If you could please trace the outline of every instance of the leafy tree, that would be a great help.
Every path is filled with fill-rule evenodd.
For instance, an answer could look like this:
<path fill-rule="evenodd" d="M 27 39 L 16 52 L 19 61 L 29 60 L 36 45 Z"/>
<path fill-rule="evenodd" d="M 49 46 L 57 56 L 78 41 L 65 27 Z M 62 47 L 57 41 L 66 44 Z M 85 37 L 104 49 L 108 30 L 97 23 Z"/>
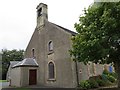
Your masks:
<path fill-rule="evenodd" d="M 4 49 L 1 51 L 2 59 L 1 58 L 0 62 L 2 62 L 2 79 L 6 79 L 6 77 L 7 71 L 11 60 L 12 61 L 21 61 L 23 58 L 24 50 L 15 50 L 17 49 L 10 50 Z M 1 68 L 0 67 L 0 69 L 1 69 Z"/>
<path fill-rule="evenodd" d="M 120 2 L 116 2 L 112 3 L 108 2 L 104 2 L 99 3 L 95 3 L 90 6 L 89 7 L 86 11 L 86 9 L 84 10 L 84 14 L 80 16 L 79 23 L 76 23 L 75 25 L 76 31 L 79 33 L 74 37 L 72 39 L 73 43 L 72 48 L 70 51 L 70 53 L 76 61 L 83 62 L 86 64 L 90 61 L 94 63 L 98 63 L 102 64 L 109 63 L 113 63 L 115 67 L 116 71 L 118 75 L 118 87 L 120 87 Z"/>

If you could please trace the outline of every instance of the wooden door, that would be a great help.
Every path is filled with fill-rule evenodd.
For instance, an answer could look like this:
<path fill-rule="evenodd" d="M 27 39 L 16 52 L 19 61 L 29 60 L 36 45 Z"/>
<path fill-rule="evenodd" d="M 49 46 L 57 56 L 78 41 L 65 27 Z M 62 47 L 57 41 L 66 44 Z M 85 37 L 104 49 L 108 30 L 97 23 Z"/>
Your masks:
<path fill-rule="evenodd" d="M 36 69 L 32 69 L 30 70 L 29 71 L 29 85 L 36 85 L 37 81 L 37 70 Z"/>

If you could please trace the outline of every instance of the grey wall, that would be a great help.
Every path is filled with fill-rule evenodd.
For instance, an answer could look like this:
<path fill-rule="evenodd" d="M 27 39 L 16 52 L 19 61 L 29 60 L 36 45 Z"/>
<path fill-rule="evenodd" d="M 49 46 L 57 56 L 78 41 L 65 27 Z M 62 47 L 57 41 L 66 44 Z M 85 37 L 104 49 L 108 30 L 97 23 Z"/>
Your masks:
<path fill-rule="evenodd" d="M 22 68 L 19 67 L 11 69 L 11 86 L 15 86 L 20 87 L 21 85 L 21 69 Z"/>
<path fill-rule="evenodd" d="M 83 80 L 85 80 L 89 79 L 88 68 L 88 66 L 81 62 L 82 63 L 78 62 L 77 64 L 78 66 L 78 70 L 79 82 Z"/>
<path fill-rule="evenodd" d="M 29 84 L 29 70 L 32 69 L 36 69 L 37 71 L 37 85 L 38 83 L 38 67 L 20 67 L 21 69 L 21 86 L 28 86 Z"/>
<path fill-rule="evenodd" d="M 47 21 L 45 21 L 44 25 L 36 29 L 30 41 L 26 50 L 25 57 L 31 57 L 31 49 L 33 48 L 35 49 L 35 53 L 36 59 L 39 65 L 38 72 L 38 84 L 41 85 L 51 86 L 60 87 L 76 87 L 77 83 L 76 82 L 76 77 L 75 64 L 71 59 L 69 52 L 70 49 L 72 44 L 71 39 L 72 36 L 71 33 L 69 33 L 61 28 Z M 78 63 L 78 71 L 79 81 L 86 80 L 90 77 L 89 72 L 88 66 L 83 64 L 84 63 Z M 49 80 L 48 75 L 48 64 L 51 60 L 55 65 L 55 80 Z M 103 70 L 103 69 L 102 65 L 96 65 L 96 75 L 101 74 Z M 49 41 L 53 41 L 53 51 L 51 52 L 49 52 L 48 47 L 48 45 Z"/>
<path fill-rule="evenodd" d="M 49 86 L 67 87 L 73 87 L 73 75 L 71 63 L 71 59 L 69 53 L 69 52 L 71 45 L 71 34 L 67 32 L 66 32 L 60 28 L 48 22 L 46 22 L 44 30 L 41 30 L 40 33 L 39 38 L 40 36 L 39 41 L 43 42 L 38 46 L 45 46 L 39 50 L 43 51 L 42 52 L 41 54 L 42 54 L 43 59 L 45 62 L 44 61 L 45 67 L 44 65 L 45 71 L 45 84 Z M 48 62 L 52 60 L 49 57 L 50 55 L 51 57 L 53 62 L 55 63 L 56 75 L 56 79 L 57 80 L 53 81 L 48 80 Z M 50 53 L 52 52 L 49 52 L 48 47 L 48 45 L 49 41 L 53 41 L 53 51 L 51 55 Z M 53 54 L 55 55 L 52 55 Z M 41 57 L 40 58 L 41 60 Z M 42 64 L 42 61 L 41 62 Z"/>
<path fill-rule="evenodd" d="M 74 83 L 76 79 L 75 78 L 74 72 L 72 66 L 72 62 L 69 53 L 69 51 L 71 47 L 71 34 L 52 24 L 47 21 L 46 21 L 44 26 L 36 29 L 32 37 L 32 38 L 29 43 L 28 48 L 27 46 L 25 57 L 31 57 L 31 49 L 34 48 L 36 53 L 35 53 L 37 61 L 39 65 L 38 74 L 38 83 L 41 85 L 53 86 L 62 87 L 75 87 L 75 83 Z M 49 52 L 48 49 L 48 43 L 51 39 L 53 42 L 53 51 L 52 53 L 55 55 L 51 57 L 54 58 L 51 60 L 55 63 L 56 75 L 56 79 L 57 80 L 53 81 L 48 80 L 48 63 L 51 59 L 47 57 L 49 56 L 51 52 Z"/>

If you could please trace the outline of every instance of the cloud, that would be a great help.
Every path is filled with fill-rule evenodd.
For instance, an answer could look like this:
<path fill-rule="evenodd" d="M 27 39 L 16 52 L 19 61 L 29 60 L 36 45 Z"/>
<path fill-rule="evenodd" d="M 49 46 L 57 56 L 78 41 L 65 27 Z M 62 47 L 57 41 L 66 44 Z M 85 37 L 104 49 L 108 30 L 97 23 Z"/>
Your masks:
<path fill-rule="evenodd" d="M 79 19 L 80 14 L 81 14 L 84 7 L 88 7 L 93 1 L 94 0 L 83 0 L 85 1 L 77 0 L 1 0 L 0 3 L 0 40 L 0 49 L 5 48 L 11 49 L 16 48 L 20 48 L 24 49 L 26 48 L 29 41 L 31 37 L 33 32 L 34 32 L 36 25 L 36 18 L 37 20 L 36 13 L 36 9 L 37 5 L 41 2 L 46 3 L 48 6 L 48 20 L 52 22 L 62 26 L 64 27 L 72 30 L 75 31 L 74 27 L 74 23 L 78 21 Z"/>

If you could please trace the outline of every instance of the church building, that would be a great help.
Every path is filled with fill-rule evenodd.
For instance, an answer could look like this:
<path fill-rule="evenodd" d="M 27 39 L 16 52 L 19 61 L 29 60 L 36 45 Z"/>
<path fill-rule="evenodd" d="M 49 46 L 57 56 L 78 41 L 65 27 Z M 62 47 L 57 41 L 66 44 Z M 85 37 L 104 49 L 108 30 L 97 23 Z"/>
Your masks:
<path fill-rule="evenodd" d="M 89 65 L 85 65 L 82 63 L 74 62 L 70 56 L 69 50 L 72 48 L 72 43 L 71 38 L 77 34 L 77 33 L 58 25 L 48 21 L 48 9 L 46 4 L 42 3 L 40 3 L 37 7 L 37 24 L 34 32 L 29 42 L 25 52 L 25 58 L 23 61 L 19 62 L 18 63 L 11 66 L 11 76 L 10 74 L 11 80 L 11 86 L 15 86 L 19 87 L 32 85 L 49 86 L 55 87 L 72 88 L 76 87 L 77 85 L 80 81 L 89 79 L 90 76 L 100 75 L 102 72 L 104 68 L 104 66 L 102 65 L 98 65 L 91 63 L 87 64 Z"/>

